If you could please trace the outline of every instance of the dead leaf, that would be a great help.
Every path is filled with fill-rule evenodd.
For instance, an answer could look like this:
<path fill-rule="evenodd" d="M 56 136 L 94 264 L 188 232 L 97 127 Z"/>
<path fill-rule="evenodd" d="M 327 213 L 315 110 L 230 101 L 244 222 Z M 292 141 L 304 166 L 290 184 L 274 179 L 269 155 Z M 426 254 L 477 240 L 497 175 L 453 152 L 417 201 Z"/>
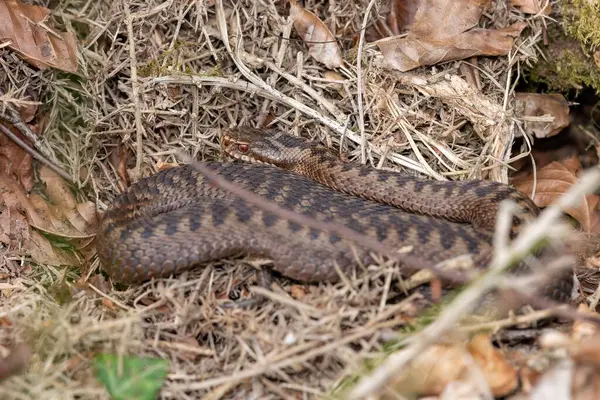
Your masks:
<path fill-rule="evenodd" d="M 33 65 L 41 69 L 52 67 L 71 72 L 77 72 L 77 46 L 74 33 L 58 33 L 47 26 L 48 17 L 52 11 L 43 7 L 25 4 L 18 0 L 0 0 L 0 44 L 8 42 L 8 47 L 16 51 L 26 60 Z"/>
<path fill-rule="evenodd" d="M 510 4 L 520 9 L 523 13 L 536 15 L 541 12 L 542 15 L 550 15 L 552 8 L 550 1 L 546 0 L 510 0 Z"/>
<path fill-rule="evenodd" d="M 95 204 L 90 201 L 78 203 L 70 188 L 62 178 L 49 168 L 43 167 L 40 170 L 40 179 L 46 183 L 46 193 L 49 199 L 55 207 L 51 208 L 53 212 L 59 219 L 62 214 L 65 224 L 70 224 L 74 229 L 69 229 L 66 231 L 71 233 L 63 232 L 62 236 L 70 237 L 74 238 L 83 236 L 88 237 L 95 235 L 98 219 Z M 59 232 L 50 232 L 57 234 Z"/>
<path fill-rule="evenodd" d="M 551 137 L 557 134 L 570 124 L 569 114 L 569 107 L 567 102 L 563 95 L 559 94 L 518 93 L 515 93 L 515 103 L 516 113 L 524 116 L 531 117 L 551 116 L 555 118 L 552 122 L 532 121 L 530 120 L 525 122 L 525 130 L 539 138 Z"/>
<path fill-rule="evenodd" d="M 71 265 L 80 266 L 81 260 L 71 251 L 64 250 L 52 245 L 48 239 L 39 232 L 29 228 L 32 226 L 42 231 L 69 240 L 69 244 L 77 248 L 85 248 L 89 247 L 95 233 L 98 221 L 94 204 L 90 202 L 78 203 L 66 183 L 52 171 L 43 166 L 40 170 L 40 178 L 46 182 L 48 201 L 38 194 L 27 196 L 23 186 L 10 177 L 4 174 L 0 174 L 0 203 L 3 207 L 0 216 L 0 240 L 16 249 L 20 249 L 23 254 L 30 257 L 34 261 L 41 264 L 58 265 Z"/>
<path fill-rule="evenodd" d="M 474 365 L 470 360 L 471 356 L 494 396 L 499 397 L 508 395 L 517 388 L 519 383 L 517 371 L 505 358 L 501 352 L 492 346 L 488 335 L 481 334 L 474 337 L 467 345 L 466 350 L 463 346 L 456 344 L 440 344 L 431 346 L 412 361 L 410 365 L 397 377 L 392 385 L 394 392 L 408 397 L 419 396 L 433 396 L 440 395 L 450 383 L 458 381 L 475 383 L 480 374 L 474 375 L 472 369 Z"/>
<path fill-rule="evenodd" d="M 21 100 L 18 106 L 18 111 L 21 118 L 23 122 L 27 123 L 31 122 L 37 113 L 38 107 L 42 103 L 34 101 Z"/>
<path fill-rule="evenodd" d="M 309 48 L 309 54 L 317 60 L 329 68 L 336 68 L 343 66 L 343 61 L 339 47 L 335 38 L 331 32 L 323 22 L 313 13 L 303 8 L 297 4 L 296 0 L 290 0 L 290 17 L 298 34 L 305 42 Z"/>
<path fill-rule="evenodd" d="M 489 0 L 454 1 L 450 0 L 422 0 L 415 17 L 414 23 L 406 36 L 385 38 L 375 42 L 379 47 L 389 66 L 404 72 L 422 66 L 429 65 L 481 55 L 494 56 L 507 54 L 513 46 L 514 40 L 527 25 L 523 22 L 517 23 L 502 29 L 490 29 L 474 28 L 477 24 L 485 6 L 489 4 Z"/>
<path fill-rule="evenodd" d="M 92 202 L 78 203 L 67 184 L 55 172 L 43 166 L 40 170 L 40 178 L 46 183 L 46 191 L 49 201 L 45 200 L 40 194 L 33 194 L 29 198 L 16 194 L 21 202 L 21 207 L 25 210 L 30 225 L 42 231 L 69 239 L 86 239 L 94 236 L 98 221 L 95 206 Z"/>
<path fill-rule="evenodd" d="M 578 157 L 573 157 L 557 162 L 553 162 L 538 170 L 537 173 L 537 183 L 534 201 L 538 207 L 545 207 L 555 202 L 558 198 L 569 190 L 577 181 L 577 177 L 581 169 L 581 165 Z M 597 223 L 599 218 L 596 212 L 600 197 L 594 194 L 590 194 L 583 199 L 577 207 L 566 208 L 566 213 L 578 221 L 584 231 L 589 232 Z M 533 174 L 516 177 L 512 183 L 515 187 L 526 195 L 530 195 L 533 189 L 534 182 Z"/>
<path fill-rule="evenodd" d="M 304 298 L 309 292 L 309 291 L 306 286 L 300 285 L 292 285 L 290 288 L 291 296 L 296 299 L 300 300 Z"/>
<path fill-rule="evenodd" d="M 6 357 L 0 360 L 0 381 L 2 381 L 25 370 L 32 356 L 32 350 L 27 344 L 21 343 L 14 346 Z"/>
<path fill-rule="evenodd" d="M 516 389 L 519 383 L 518 375 L 517 371 L 499 350 L 492 345 L 490 336 L 481 334 L 474 337 L 467 346 L 469 352 L 481 368 L 486 381 L 492 392 L 497 397 L 506 396 Z"/>
<path fill-rule="evenodd" d="M 7 176 L 12 176 L 22 184 L 27 192 L 29 192 L 33 186 L 33 174 L 32 157 L 10 139 L 4 135 L 0 133 L 0 174 L 3 174 Z M 12 132 L 22 139 L 24 139 L 19 132 L 10 126 L 7 126 Z"/>
<path fill-rule="evenodd" d="M 48 239 L 33 229 L 30 233 L 30 238 L 25 243 L 22 251 L 23 255 L 29 256 L 36 263 L 41 264 L 59 266 L 68 265 L 75 266 L 79 266 L 80 262 L 76 256 L 71 252 L 53 246 Z"/>
<path fill-rule="evenodd" d="M 0 217 L 0 227 L 2 231 L 0 238 L 2 242 L 15 248 L 20 248 L 23 242 L 29 240 L 29 224 L 24 214 L 24 209 L 22 206 L 28 202 L 27 198 L 22 187 L 14 180 L 4 175 L 0 175 L 0 203 L 3 205 Z"/>
<path fill-rule="evenodd" d="M 365 31 L 365 38 L 370 42 L 387 37 L 400 35 L 402 33 L 412 25 L 416 13 L 420 4 L 420 0 L 393 0 L 388 3 L 389 7 L 387 9 L 383 8 L 380 14 L 383 18 L 378 18 L 376 23 Z"/>

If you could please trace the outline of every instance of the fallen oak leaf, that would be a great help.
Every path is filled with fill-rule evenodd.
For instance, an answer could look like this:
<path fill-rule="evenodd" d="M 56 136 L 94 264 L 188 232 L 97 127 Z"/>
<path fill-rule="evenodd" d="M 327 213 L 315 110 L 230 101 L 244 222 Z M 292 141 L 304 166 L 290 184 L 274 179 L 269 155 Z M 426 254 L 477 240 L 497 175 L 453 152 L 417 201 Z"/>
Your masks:
<path fill-rule="evenodd" d="M 322 63 L 329 68 L 337 68 L 343 66 L 343 61 L 339 47 L 335 38 L 331 32 L 323 22 L 313 13 L 305 9 L 298 5 L 296 0 L 290 0 L 290 17 L 298 34 L 305 42 L 309 48 L 309 54 L 318 61 Z"/>
<path fill-rule="evenodd" d="M 392 0 L 387 5 L 388 9 L 382 9 L 383 13 L 377 18 L 377 22 L 366 30 L 365 34 L 365 38 L 370 42 L 387 37 L 400 35 L 404 31 L 412 25 L 416 13 L 420 4 L 420 0 Z"/>
<path fill-rule="evenodd" d="M 523 22 L 516 23 L 503 29 L 491 29 L 475 28 L 482 13 L 485 5 L 489 4 L 489 0 L 454 1 L 450 0 L 422 0 L 416 14 L 414 23 L 406 36 L 398 36 L 382 39 L 375 42 L 381 51 L 389 67 L 405 72 L 418 67 L 467 58 L 480 55 L 495 56 L 507 54 L 512 47 L 516 38 L 527 25 Z"/>
<path fill-rule="evenodd" d="M 48 29 L 44 24 L 51 12 L 48 8 L 25 4 L 18 0 L 0 0 L 0 44 L 8 43 L 8 47 L 14 50 L 30 63 L 40 69 L 51 67 L 57 68 L 69 72 L 77 72 L 77 47 L 74 33 L 56 33 Z"/>
<path fill-rule="evenodd" d="M 553 203 L 561 196 L 569 190 L 577 181 L 577 176 L 582 168 L 578 157 L 576 156 L 564 160 L 552 162 L 537 171 L 536 182 L 536 191 L 533 200 L 538 207 L 545 207 Z M 581 201 L 578 207 L 571 207 L 566 209 L 565 212 L 577 221 L 585 232 L 590 232 L 593 227 L 597 224 L 599 218 L 596 212 L 600 198 L 598 195 L 590 194 Z M 528 195 L 532 193 L 534 182 L 533 173 L 525 176 L 519 176 L 514 178 L 512 184 L 519 190 Z"/>
<path fill-rule="evenodd" d="M 551 137 L 557 134 L 570 124 L 569 114 L 569 108 L 568 103 L 564 96 L 556 93 L 550 94 L 526 93 L 519 92 L 515 94 L 515 112 L 520 115 L 532 117 L 539 117 L 547 115 L 554 117 L 554 120 L 550 122 L 534 121 L 525 121 L 525 130 L 539 138 Z"/>

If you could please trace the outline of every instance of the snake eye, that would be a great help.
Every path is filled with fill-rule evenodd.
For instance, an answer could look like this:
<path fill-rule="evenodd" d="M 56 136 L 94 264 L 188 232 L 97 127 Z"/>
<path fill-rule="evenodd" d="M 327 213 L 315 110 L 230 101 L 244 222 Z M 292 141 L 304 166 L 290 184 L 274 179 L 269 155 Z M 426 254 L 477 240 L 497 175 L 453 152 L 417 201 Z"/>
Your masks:
<path fill-rule="evenodd" d="M 237 146 L 239 147 L 238 148 L 240 152 L 244 153 L 248 152 L 249 148 L 250 147 L 246 144 L 241 144 Z"/>

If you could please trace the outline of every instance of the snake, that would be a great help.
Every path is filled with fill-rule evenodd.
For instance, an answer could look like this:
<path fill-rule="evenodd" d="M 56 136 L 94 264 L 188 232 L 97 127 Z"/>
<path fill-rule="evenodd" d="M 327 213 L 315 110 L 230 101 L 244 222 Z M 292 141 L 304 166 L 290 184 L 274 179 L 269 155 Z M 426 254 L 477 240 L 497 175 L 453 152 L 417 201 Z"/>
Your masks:
<path fill-rule="evenodd" d="M 436 264 L 461 255 L 469 256 L 483 269 L 493 250 L 493 235 L 502 201 L 511 199 L 516 205 L 509 234 L 513 238 L 529 223 L 536 219 L 540 211 L 531 198 L 509 185 L 488 180 L 437 181 L 387 169 L 380 169 L 341 159 L 334 151 L 318 142 L 275 129 L 259 129 L 246 126 L 223 129 L 220 135 L 220 147 L 230 160 L 205 162 L 205 166 L 222 178 L 283 208 L 318 221 L 338 223 L 392 248 L 408 249 L 414 258 Z M 97 234 L 97 254 L 103 269 L 115 283 L 136 284 L 155 278 L 169 277 L 223 258 L 239 256 L 261 256 L 272 261 L 272 269 L 286 277 L 307 283 L 338 282 L 344 274 L 356 273 L 359 267 L 375 262 L 377 256 L 359 243 L 329 231 L 316 229 L 282 217 L 216 185 L 191 164 L 166 169 L 137 181 L 116 197 L 102 217 Z M 570 297 L 573 280 L 567 275 L 552 280 L 544 290 L 551 299 L 564 301 Z"/>

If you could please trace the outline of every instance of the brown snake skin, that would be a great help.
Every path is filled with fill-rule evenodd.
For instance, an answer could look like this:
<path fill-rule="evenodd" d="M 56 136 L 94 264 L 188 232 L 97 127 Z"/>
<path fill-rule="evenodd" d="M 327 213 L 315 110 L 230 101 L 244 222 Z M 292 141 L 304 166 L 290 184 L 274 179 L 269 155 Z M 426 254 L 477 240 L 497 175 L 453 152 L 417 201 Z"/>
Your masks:
<path fill-rule="evenodd" d="M 456 182 L 424 180 L 395 172 L 380 170 L 341 161 L 335 154 L 313 142 L 274 130 L 263 131 L 241 126 L 222 133 L 221 144 L 226 153 L 244 162 L 206 164 L 224 178 L 283 207 L 322 221 L 335 221 L 396 248 L 412 246 L 412 255 L 434 263 L 464 254 L 471 254 L 474 260 L 486 260 L 491 252 L 491 241 L 499 204 L 504 199 L 514 200 L 520 208 L 513 221 L 512 235 L 538 215 L 539 210 L 527 196 L 504 184 L 479 180 Z M 104 215 L 98 234 L 98 253 L 102 266 L 116 282 L 138 283 L 154 277 L 165 277 L 191 268 L 202 263 L 236 255 L 258 255 L 273 259 L 273 268 L 288 277 L 307 282 L 340 280 L 335 264 L 346 274 L 359 263 L 367 264 L 372 260 L 369 252 L 336 235 L 302 226 L 265 211 L 209 183 L 205 177 L 190 166 L 182 166 L 163 171 L 138 181 L 116 199 Z M 543 291 L 553 299 L 563 301 L 570 296 L 572 283 L 569 276 L 558 279 Z"/>

